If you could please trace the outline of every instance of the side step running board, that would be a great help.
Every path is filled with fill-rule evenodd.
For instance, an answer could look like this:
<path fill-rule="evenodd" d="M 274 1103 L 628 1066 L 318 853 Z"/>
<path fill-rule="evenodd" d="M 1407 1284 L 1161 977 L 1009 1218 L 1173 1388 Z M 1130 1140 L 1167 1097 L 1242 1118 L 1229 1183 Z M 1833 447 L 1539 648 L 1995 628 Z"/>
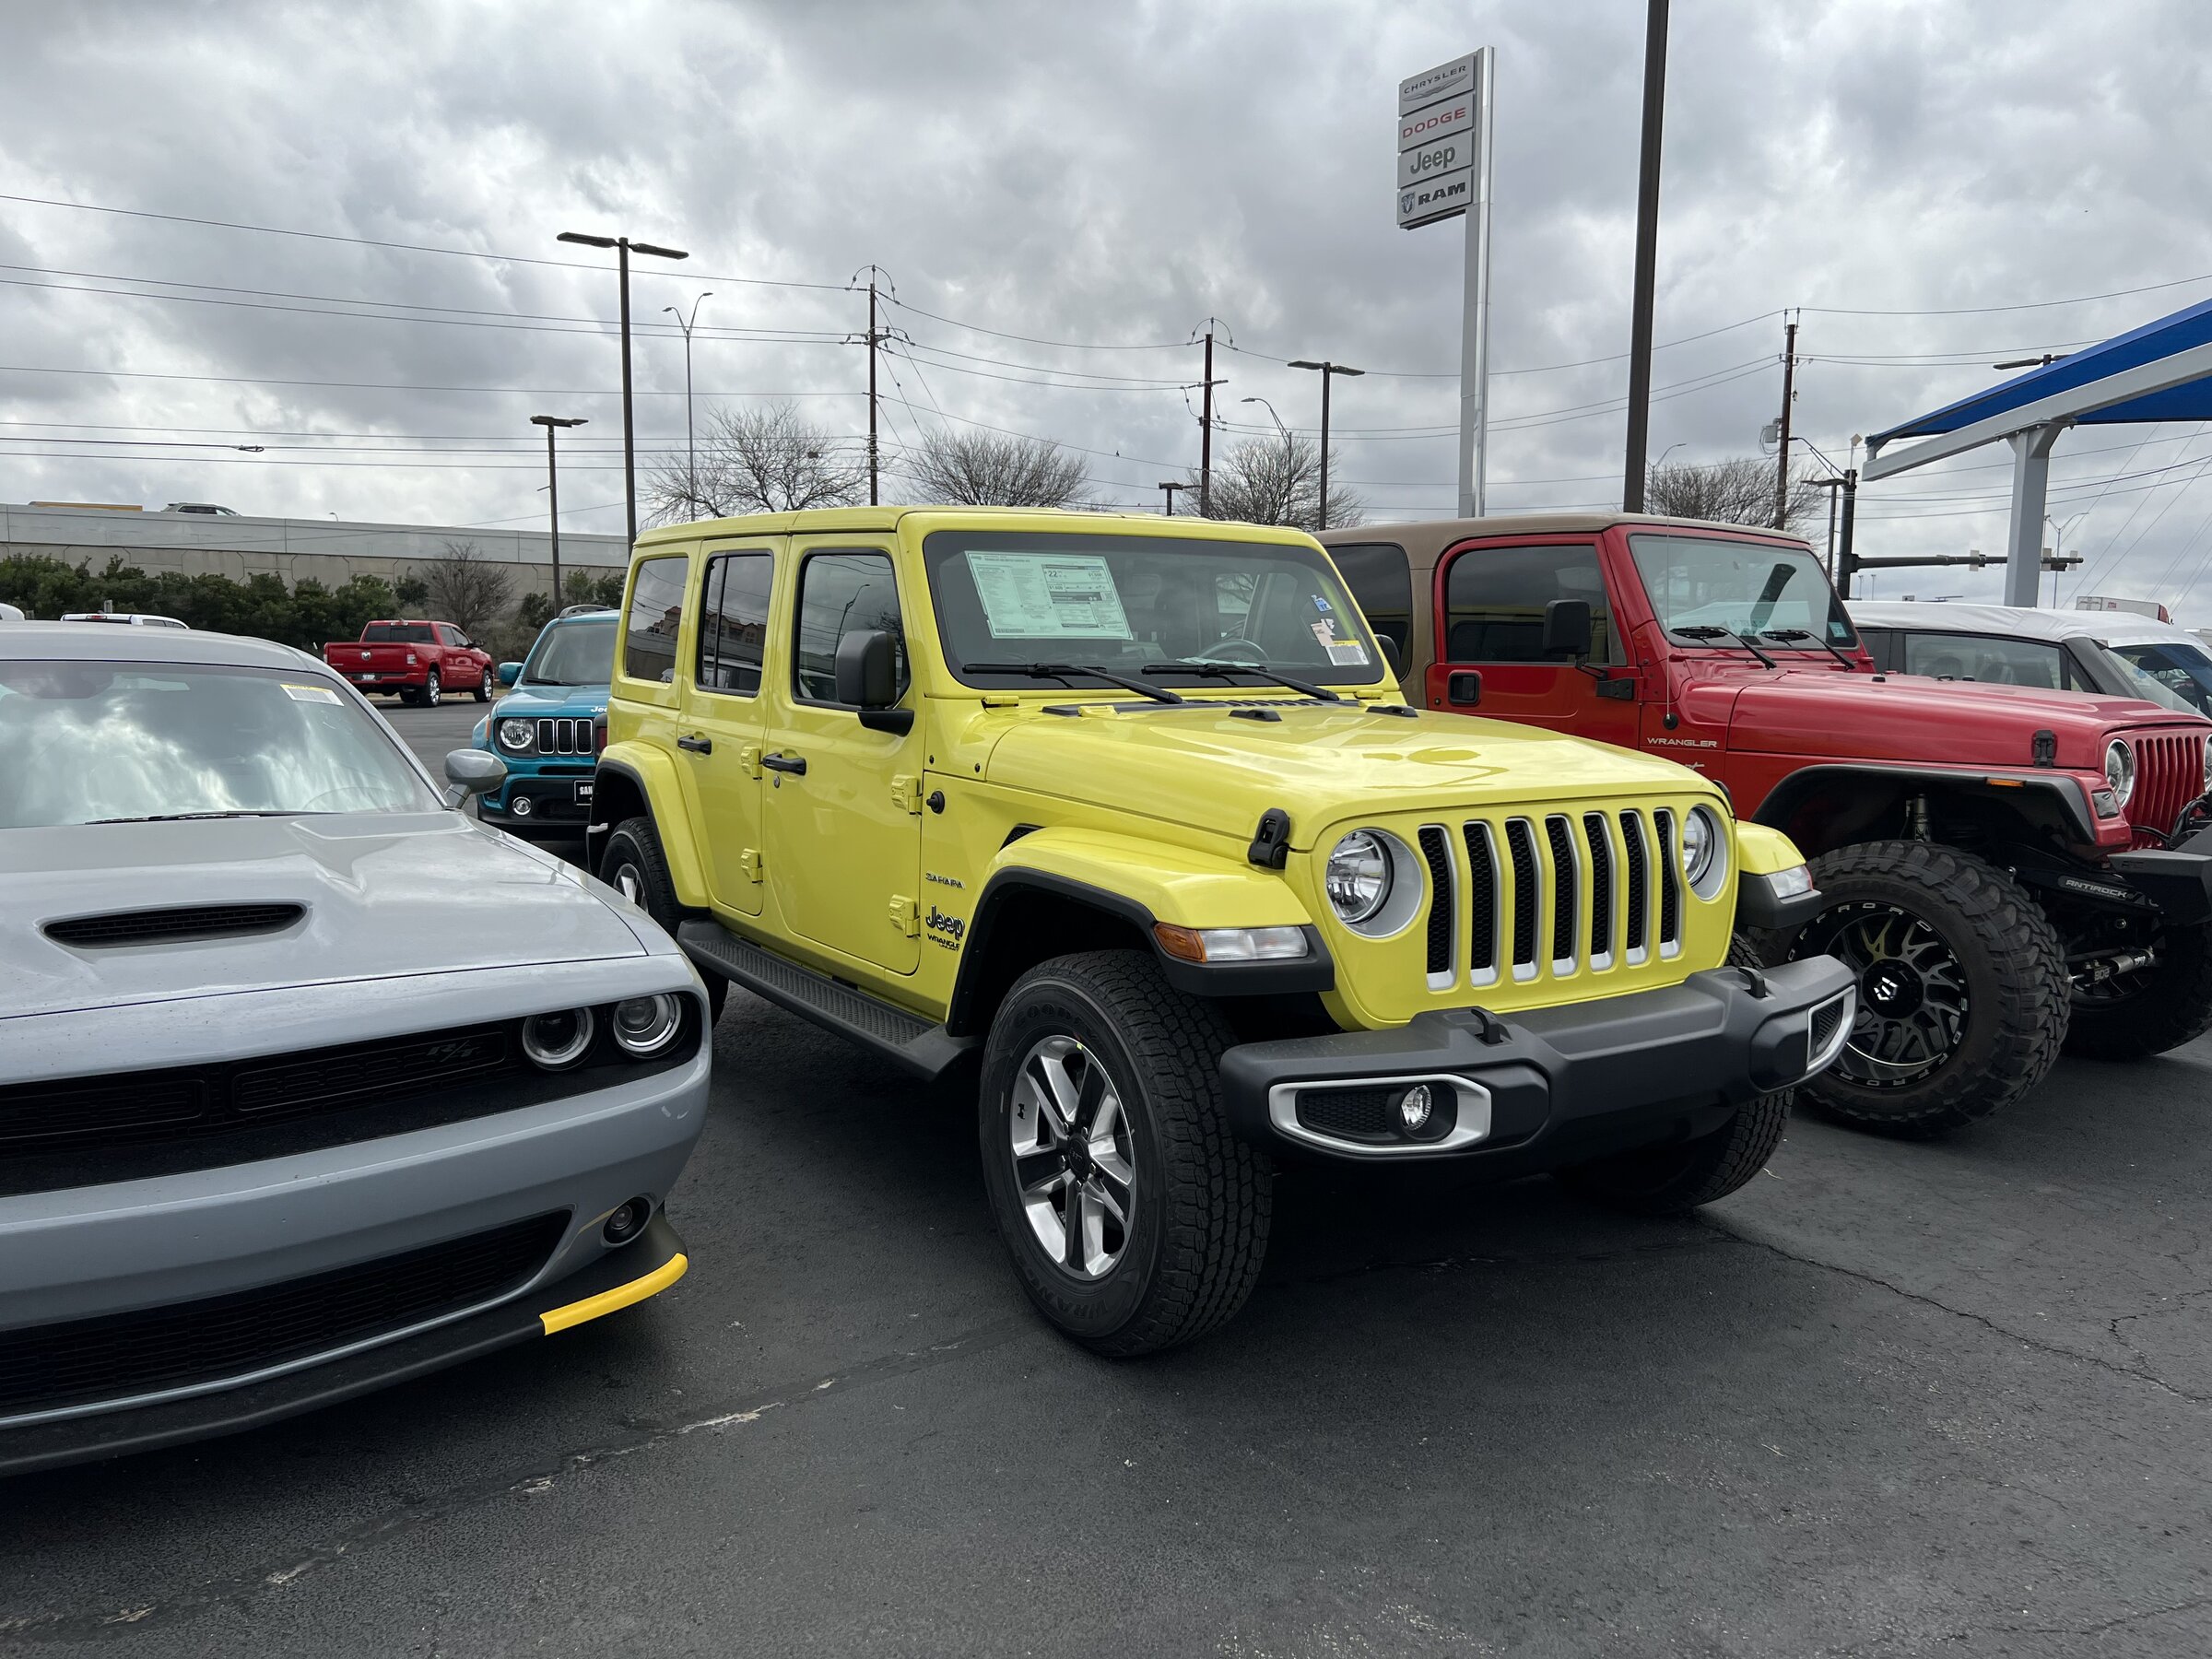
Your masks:
<path fill-rule="evenodd" d="M 697 920 L 681 923 L 677 931 L 677 942 L 698 965 L 889 1059 L 924 1079 L 935 1079 L 980 1047 L 980 1040 L 959 1038 L 891 1004 L 781 958 L 735 935 L 716 921 Z"/>

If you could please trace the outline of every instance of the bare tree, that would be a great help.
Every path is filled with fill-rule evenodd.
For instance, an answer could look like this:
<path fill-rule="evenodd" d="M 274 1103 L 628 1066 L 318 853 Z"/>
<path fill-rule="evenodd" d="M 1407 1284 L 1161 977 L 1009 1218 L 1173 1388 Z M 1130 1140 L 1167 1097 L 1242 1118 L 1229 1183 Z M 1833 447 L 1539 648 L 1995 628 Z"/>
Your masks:
<path fill-rule="evenodd" d="M 942 425 L 930 432 L 909 456 L 910 477 L 927 500 L 961 505 L 994 505 L 1055 508 L 1081 503 L 1089 490 L 1087 471 L 1081 457 L 1045 440 L 982 431 L 962 432 Z"/>
<path fill-rule="evenodd" d="M 1321 528 L 1320 452 L 1314 440 L 1286 430 L 1273 440 L 1256 439 L 1239 444 L 1215 462 L 1205 516 L 1254 524 L 1289 525 L 1313 531 Z M 1333 480 L 1328 503 L 1328 527 L 1342 527 L 1361 523 L 1366 503 L 1355 491 Z M 1342 466 L 1341 453 L 1332 448 L 1329 461 L 1333 475 Z M 1196 493 L 1197 474 L 1193 471 L 1189 488 Z"/>
<path fill-rule="evenodd" d="M 867 477 L 865 458 L 840 449 L 838 438 L 805 419 L 792 402 L 781 401 L 738 410 L 718 408 L 711 413 L 699 437 L 696 472 L 683 456 L 659 463 L 645 478 L 643 490 L 654 516 L 665 523 L 852 504 L 862 497 Z"/>
<path fill-rule="evenodd" d="M 1647 511 L 1656 514 L 1773 528 L 1776 493 L 1775 463 L 1755 456 L 1736 456 L 1708 465 L 1678 464 L 1653 468 L 1646 482 Z M 1801 477 L 1792 480 L 1784 528 L 1798 529 L 1809 524 L 1825 507 L 1822 492 L 1808 479 Z"/>
<path fill-rule="evenodd" d="M 489 625 L 507 606 L 512 586 L 509 571 L 485 556 L 473 541 L 442 541 L 443 554 L 420 565 L 414 573 L 420 582 L 427 606 L 435 618 L 452 622 L 470 635 Z"/>

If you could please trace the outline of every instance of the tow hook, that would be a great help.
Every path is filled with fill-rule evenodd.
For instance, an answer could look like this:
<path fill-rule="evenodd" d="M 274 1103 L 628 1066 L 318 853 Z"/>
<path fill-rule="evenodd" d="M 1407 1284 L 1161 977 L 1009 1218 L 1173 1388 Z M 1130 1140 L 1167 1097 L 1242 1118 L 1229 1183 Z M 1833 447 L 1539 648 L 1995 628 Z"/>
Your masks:
<path fill-rule="evenodd" d="M 2071 984 L 2077 988 L 2100 984 L 2112 979 L 2157 966 L 2159 960 L 2156 951 L 2120 952 L 2109 956 L 2080 959 L 2069 975 Z"/>

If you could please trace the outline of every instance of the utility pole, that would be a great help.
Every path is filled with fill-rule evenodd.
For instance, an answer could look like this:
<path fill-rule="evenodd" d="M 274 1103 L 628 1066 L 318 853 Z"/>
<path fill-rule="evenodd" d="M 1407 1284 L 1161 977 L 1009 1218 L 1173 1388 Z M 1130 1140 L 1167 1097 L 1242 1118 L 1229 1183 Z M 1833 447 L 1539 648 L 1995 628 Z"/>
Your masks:
<path fill-rule="evenodd" d="M 1213 395 L 1215 386 L 1225 382 L 1218 382 L 1213 372 L 1213 358 L 1216 330 L 1227 335 L 1229 332 L 1218 318 L 1210 316 L 1202 323 L 1204 348 L 1202 381 L 1202 410 L 1200 420 L 1202 432 L 1200 477 L 1198 489 L 1201 517 L 1210 517 L 1210 487 L 1211 435 L 1213 429 Z M 1233 335 L 1229 335 L 1229 343 L 1233 346 Z"/>
<path fill-rule="evenodd" d="M 1365 371 L 1324 360 L 1290 360 L 1287 366 L 1296 369 L 1319 371 L 1322 381 L 1319 480 L 1319 529 L 1329 528 L 1328 501 L 1329 430 L 1330 426 L 1332 378 L 1338 375 L 1357 377 L 1364 374 Z"/>
<path fill-rule="evenodd" d="M 1663 132 L 1668 0 L 1648 0 L 1633 292 L 1623 510 L 1638 513 L 1644 509 L 1653 298 Z"/>
<path fill-rule="evenodd" d="M 878 265 L 872 264 L 853 275 L 855 285 L 863 274 L 868 276 L 868 325 L 865 339 L 868 359 L 868 427 L 867 446 L 870 505 L 880 505 L 879 486 L 878 396 L 877 353 L 880 343 L 888 336 L 888 332 L 878 327 L 878 282 L 889 288 L 894 299 L 897 289 Z"/>
<path fill-rule="evenodd" d="M 1157 486 L 1164 492 L 1166 503 L 1165 510 L 1166 516 L 1174 517 L 1174 498 L 1177 490 L 1187 490 L 1194 488 L 1186 481 L 1179 480 L 1161 480 Z"/>
<path fill-rule="evenodd" d="M 688 465 L 686 484 L 689 509 L 696 513 L 699 510 L 696 474 L 696 450 L 693 397 L 691 344 L 693 329 L 700 306 L 705 298 L 712 297 L 712 290 L 697 295 L 688 317 L 677 306 L 664 307 L 665 312 L 677 316 L 683 332 L 685 343 L 687 443 Z"/>
<path fill-rule="evenodd" d="M 1854 467 L 1845 470 L 1842 486 L 1842 512 L 1841 541 L 1837 555 L 1837 586 L 1840 596 L 1847 600 L 1852 596 L 1852 577 L 1858 565 L 1853 550 L 1853 537 L 1855 516 L 1855 495 L 1859 471 Z"/>
<path fill-rule="evenodd" d="M 530 417 L 531 423 L 542 426 L 547 431 L 547 449 L 550 547 L 553 589 L 553 614 L 558 615 L 562 606 L 557 477 L 555 455 L 556 429 L 578 427 L 588 422 L 582 418 L 567 418 L 543 415 Z"/>
<path fill-rule="evenodd" d="M 619 318 L 621 384 L 624 432 L 624 461 L 628 539 L 633 547 L 637 536 L 637 513 L 634 466 L 635 457 L 629 270 L 629 256 L 631 251 L 673 260 L 688 259 L 688 252 L 632 241 L 629 239 L 563 231 L 556 239 L 561 242 L 618 250 Z"/>
<path fill-rule="evenodd" d="M 1779 530 L 1786 528 L 1789 490 L 1789 465 L 1794 384 L 1794 346 L 1799 324 L 1793 320 L 1785 325 L 1784 377 L 1780 421 L 1780 441 L 1774 526 Z"/>

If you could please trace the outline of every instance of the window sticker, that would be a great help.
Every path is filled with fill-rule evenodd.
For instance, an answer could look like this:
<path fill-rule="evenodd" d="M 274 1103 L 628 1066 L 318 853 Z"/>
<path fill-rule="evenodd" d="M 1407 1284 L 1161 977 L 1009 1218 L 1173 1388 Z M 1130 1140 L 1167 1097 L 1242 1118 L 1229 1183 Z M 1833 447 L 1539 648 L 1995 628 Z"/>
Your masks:
<path fill-rule="evenodd" d="M 1332 614 L 1333 608 L 1328 599 L 1318 592 L 1311 595 L 1316 610 L 1325 616 Z"/>
<path fill-rule="evenodd" d="M 1320 644 L 1326 649 L 1335 644 L 1335 632 L 1332 623 L 1325 620 L 1316 620 L 1310 624 L 1311 630 Z"/>
<path fill-rule="evenodd" d="M 993 638 L 1134 638 L 1107 559 L 1093 555 L 968 551 L 964 555 Z"/>
<path fill-rule="evenodd" d="M 283 683 L 282 688 L 294 701 L 340 704 L 341 699 L 334 689 L 324 687 Z"/>
<path fill-rule="evenodd" d="M 1330 641 L 1326 647 L 1331 665 L 1338 666 L 1367 666 L 1370 660 L 1365 645 L 1357 640 Z"/>

